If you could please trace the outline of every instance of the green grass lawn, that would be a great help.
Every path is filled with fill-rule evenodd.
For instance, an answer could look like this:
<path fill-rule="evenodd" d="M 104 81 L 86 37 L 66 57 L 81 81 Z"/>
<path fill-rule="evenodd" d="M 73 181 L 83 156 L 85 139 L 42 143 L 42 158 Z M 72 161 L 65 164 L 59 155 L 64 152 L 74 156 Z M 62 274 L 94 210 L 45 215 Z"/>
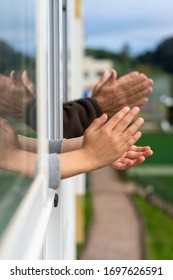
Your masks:
<path fill-rule="evenodd" d="M 154 194 L 158 196 L 167 202 L 173 205 L 173 134 L 162 134 L 154 133 L 152 134 L 144 134 L 138 142 L 137 145 L 148 145 L 152 148 L 154 153 L 152 157 L 147 158 L 145 162 L 140 166 L 131 169 L 125 174 L 125 178 L 135 181 L 141 186 L 148 188 L 153 189 Z M 136 195 L 134 199 L 145 225 L 145 236 L 147 256 L 148 259 L 159 260 L 173 259 L 173 219 L 161 210 L 150 203 L 145 199 Z"/>
<path fill-rule="evenodd" d="M 144 187 L 145 188 L 150 188 L 150 191 L 152 188 L 153 193 L 168 203 L 172 205 L 173 205 L 173 177 L 169 176 L 149 176 L 145 177 L 139 176 L 131 176 L 127 178 L 130 179 L 136 182 L 137 182 L 137 184 Z"/>
<path fill-rule="evenodd" d="M 154 152 L 153 156 L 149 157 L 142 165 L 129 169 L 125 174 L 126 179 L 129 179 L 135 181 L 140 185 L 145 187 L 149 186 L 153 188 L 154 193 L 169 203 L 173 204 L 173 134 L 153 133 L 154 134 L 143 134 L 142 138 L 138 141 L 137 145 L 150 145 Z"/>
<path fill-rule="evenodd" d="M 138 146 L 143 145 L 141 146 L 149 145 L 152 149 L 154 153 L 152 157 L 147 158 L 144 164 L 150 163 L 163 164 L 161 165 L 168 164 L 173 164 L 173 134 L 155 133 L 146 134 L 144 133 L 141 138 L 137 143 Z"/>
<path fill-rule="evenodd" d="M 135 195 L 134 200 L 138 208 L 144 222 L 145 230 L 145 237 L 146 247 L 147 259 L 156 260 L 172 260 L 173 258 L 173 219 L 161 211 L 161 210 L 147 202 L 144 198 Z"/>

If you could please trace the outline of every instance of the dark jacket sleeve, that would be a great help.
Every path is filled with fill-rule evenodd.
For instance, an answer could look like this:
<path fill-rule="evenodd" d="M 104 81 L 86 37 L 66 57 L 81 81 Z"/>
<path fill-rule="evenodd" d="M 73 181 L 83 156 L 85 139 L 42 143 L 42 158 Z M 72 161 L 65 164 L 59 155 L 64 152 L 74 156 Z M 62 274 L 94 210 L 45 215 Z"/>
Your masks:
<path fill-rule="evenodd" d="M 68 139 L 69 138 L 78 137 L 82 135 L 87 127 L 89 126 L 94 119 L 102 115 L 102 113 L 101 109 L 98 104 L 97 101 L 91 98 L 86 98 L 88 99 L 79 99 L 74 101 L 68 102 L 63 104 L 63 137 Z M 36 124 L 36 100 L 34 99 L 27 105 L 24 116 L 26 124 L 33 128 L 35 131 L 37 127 Z"/>
<path fill-rule="evenodd" d="M 30 102 L 29 102 L 25 109 L 24 116 L 24 120 L 26 124 L 35 130 L 37 130 L 37 119 L 36 104 L 36 99 L 34 99 Z"/>
<path fill-rule="evenodd" d="M 80 99 L 70 102 L 64 104 L 63 107 L 63 137 L 68 139 L 69 138 L 78 137 L 82 135 L 87 127 L 89 126 L 94 119 L 102 115 L 102 113 L 101 109 L 95 99 L 89 98 L 85 98 L 87 99 Z"/>

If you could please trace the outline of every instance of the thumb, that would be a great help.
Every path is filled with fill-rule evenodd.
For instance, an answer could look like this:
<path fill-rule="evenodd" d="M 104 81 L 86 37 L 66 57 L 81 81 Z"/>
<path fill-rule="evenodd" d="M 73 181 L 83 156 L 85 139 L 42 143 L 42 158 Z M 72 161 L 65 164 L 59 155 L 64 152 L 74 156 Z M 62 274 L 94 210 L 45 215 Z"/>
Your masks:
<path fill-rule="evenodd" d="M 35 87 L 33 83 L 31 81 L 27 70 L 25 70 L 22 72 L 21 79 L 22 77 L 22 81 L 24 85 L 30 92 L 31 93 L 34 95 L 35 95 Z"/>
<path fill-rule="evenodd" d="M 93 96 L 101 86 L 105 83 L 106 83 L 106 82 L 110 76 L 110 74 L 108 70 L 105 70 L 101 76 L 100 77 L 98 81 L 94 87 L 92 93 Z"/>
<path fill-rule="evenodd" d="M 108 70 L 105 70 L 101 76 L 99 80 L 99 82 L 100 86 L 107 81 L 110 76 L 110 74 Z"/>
<path fill-rule="evenodd" d="M 105 124 L 107 120 L 107 118 L 108 118 L 106 114 L 104 113 L 103 115 L 98 118 L 95 119 L 86 130 L 85 132 L 86 134 L 91 133 L 95 131 Z"/>
<path fill-rule="evenodd" d="M 117 74 L 116 70 L 112 69 L 111 75 L 110 76 L 106 83 L 107 84 L 112 84 L 117 78 Z"/>
<path fill-rule="evenodd" d="M 17 83 L 16 74 L 14 70 L 13 69 L 10 73 L 10 79 L 13 84 L 16 84 Z"/>

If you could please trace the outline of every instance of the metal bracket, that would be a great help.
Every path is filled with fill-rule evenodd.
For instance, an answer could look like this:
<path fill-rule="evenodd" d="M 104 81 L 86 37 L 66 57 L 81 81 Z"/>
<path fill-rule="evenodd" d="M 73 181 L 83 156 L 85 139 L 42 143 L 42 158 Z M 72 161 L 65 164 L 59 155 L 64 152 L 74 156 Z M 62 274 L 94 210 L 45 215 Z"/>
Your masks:
<path fill-rule="evenodd" d="M 54 199 L 54 207 L 57 207 L 59 202 L 59 197 L 57 193 L 56 192 Z"/>

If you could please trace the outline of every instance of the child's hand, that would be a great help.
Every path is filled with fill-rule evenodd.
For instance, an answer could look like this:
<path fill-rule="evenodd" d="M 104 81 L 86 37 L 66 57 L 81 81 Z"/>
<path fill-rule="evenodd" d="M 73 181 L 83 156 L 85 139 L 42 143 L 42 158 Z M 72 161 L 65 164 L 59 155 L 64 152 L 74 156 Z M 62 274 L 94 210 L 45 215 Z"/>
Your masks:
<path fill-rule="evenodd" d="M 107 122 L 107 117 L 104 113 L 100 118 L 95 119 L 86 131 L 84 135 L 83 149 L 86 153 L 86 157 L 92 166 L 93 169 L 102 167 L 111 164 L 122 156 L 126 152 L 130 149 L 130 148 L 141 136 L 141 132 L 138 131 L 141 126 L 144 122 L 143 118 L 139 118 L 132 124 L 130 124 L 139 111 L 139 107 L 135 107 L 131 109 L 128 107 L 124 107 Z"/>
<path fill-rule="evenodd" d="M 116 161 L 112 163 L 112 167 L 119 170 L 125 170 L 131 167 L 136 166 L 144 162 L 145 158 L 152 155 L 153 153 L 149 146 L 140 147 L 133 145 L 121 158 Z"/>

